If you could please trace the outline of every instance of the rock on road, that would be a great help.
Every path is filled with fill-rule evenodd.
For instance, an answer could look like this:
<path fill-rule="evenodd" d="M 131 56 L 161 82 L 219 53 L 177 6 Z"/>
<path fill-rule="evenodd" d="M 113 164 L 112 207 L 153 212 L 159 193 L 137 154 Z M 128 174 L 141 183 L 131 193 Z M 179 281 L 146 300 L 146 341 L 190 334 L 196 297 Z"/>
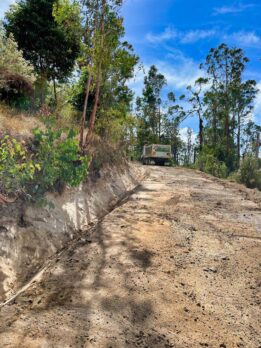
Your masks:
<path fill-rule="evenodd" d="M 254 348 L 261 347 L 260 323 L 261 257 L 260 247 L 261 235 L 260 193 L 246 189 L 239 185 L 226 182 L 198 172 L 182 168 L 148 167 L 150 174 L 128 199 L 105 217 L 98 225 L 87 231 L 49 262 L 39 278 L 13 301 L 0 310 L 0 347 L 37 348 L 97 347 L 101 348 L 150 347 L 164 348 L 193 348 L 198 347 L 231 348 L 237 347 Z"/>

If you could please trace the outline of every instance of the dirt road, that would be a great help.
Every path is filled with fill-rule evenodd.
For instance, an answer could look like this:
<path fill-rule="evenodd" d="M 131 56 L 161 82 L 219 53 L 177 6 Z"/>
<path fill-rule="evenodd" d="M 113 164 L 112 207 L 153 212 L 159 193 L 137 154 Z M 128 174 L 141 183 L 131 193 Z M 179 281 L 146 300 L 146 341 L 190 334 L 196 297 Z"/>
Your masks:
<path fill-rule="evenodd" d="M 83 233 L 81 237 L 51 260 L 37 280 L 11 303 L 3 307 L 0 314 L 0 347 L 37 348 L 98 347 L 103 348 L 152 347 L 163 348 L 174 347 L 178 348 L 197 347 L 230 348 L 238 347 L 253 348 L 261 347 L 260 321 L 261 259 L 261 232 L 260 195 L 235 184 L 230 184 L 191 170 L 159 167 L 149 167 L 150 175 L 126 202 L 119 206 L 90 231 Z"/>

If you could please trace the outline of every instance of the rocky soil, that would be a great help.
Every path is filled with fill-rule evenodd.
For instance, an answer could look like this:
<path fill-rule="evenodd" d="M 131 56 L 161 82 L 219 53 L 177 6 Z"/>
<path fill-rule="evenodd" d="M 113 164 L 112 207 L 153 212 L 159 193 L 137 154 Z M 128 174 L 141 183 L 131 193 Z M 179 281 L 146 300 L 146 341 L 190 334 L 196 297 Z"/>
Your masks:
<path fill-rule="evenodd" d="M 124 201 L 96 225 L 82 232 L 62 250 L 49 259 L 42 271 L 14 298 L 2 306 L 0 314 L 0 346 L 23 348 L 85 348 L 89 347 L 110 348 L 152 347 L 163 348 L 209 347 L 218 348 L 261 348 L 260 320 L 261 260 L 261 232 L 260 193 L 191 170 L 162 167 L 149 167 L 150 175 L 134 192 L 132 196 Z"/>

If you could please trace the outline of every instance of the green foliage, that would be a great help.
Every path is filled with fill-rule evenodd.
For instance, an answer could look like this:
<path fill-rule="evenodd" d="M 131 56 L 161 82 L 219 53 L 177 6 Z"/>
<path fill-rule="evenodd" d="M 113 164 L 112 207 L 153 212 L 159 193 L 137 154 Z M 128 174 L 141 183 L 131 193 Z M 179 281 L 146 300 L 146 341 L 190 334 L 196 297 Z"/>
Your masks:
<path fill-rule="evenodd" d="M 66 185 L 72 187 L 76 187 L 86 178 L 89 161 L 88 157 L 80 155 L 78 144 L 73 131 L 64 132 L 55 130 L 53 130 L 49 125 L 45 131 L 38 128 L 34 129 L 34 138 L 32 146 L 33 151 L 29 154 L 25 147 L 16 140 L 6 136 L 0 141 L 0 191 L 8 194 L 13 193 L 32 199 L 38 202 L 44 201 L 43 195 L 47 191 L 60 191 Z"/>
<path fill-rule="evenodd" d="M 238 177 L 238 181 L 241 183 L 245 184 L 247 187 L 252 188 L 257 188 L 261 191 L 261 171 L 259 167 L 259 161 L 255 158 L 252 156 L 246 156 L 242 162 L 240 168 Z"/>
<path fill-rule="evenodd" d="M 31 157 L 29 157 L 25 147 L 15 139 L 13 139 L 7 135 L 2 139 L 0 141 L 0 191 L 9 194 L 9 193 L 22 194 L 26 192 L 29 184 L 34 181 L 35 176 L 41 169 L 38 163 L 34 162 Z"/>
<path fill-rule="evenodd" d="M 0 27 L 0 99 L 14 105 L 28 102 L 26 97 L 30 94 L 33 88 L 33 84 L 35 80 L 34 69 L 23 57 L 22 51 L 19 50 L 17 44 L 14 39 L 12 35 L 6 38 L 3 28 Z"/>
<path fill-rule="evenodd" d="M 252 121 L 248 121 L 248 122 L 245 127 L 243 133 L 244 137 L 242 142 L 243 152 L 244 155 L 254 155 L 258 157 L 260 146 L 260 138 L 261 126 L 260 126 L 256 124 Z"/>
<path fill-rule="evenodd" d="M 162 101 L 161 94 L 163 89 L 167 82 L 165 78 L 162 74 L 158 72 L 156 66 L 152 65 L 144 79 L 144 88 L 142 93 L 142 97 L 138 97 L 136 102 L 137 110 L 137 115 L 140 119 L 140 129 L 138 129 L 138 139 L 140 142 L 140 148 L 146 143 L 159 143 L 162 133 L 163 114 L 161 110 L 162 106 Z"/>
<path fill-rule="evenodd" d="M 228 174 L 228 170 L 225 163 L 220 161 L 211 153 L 202 152 L 199 156 L 196 162 L 195 166 L 200 170 L 217 177 L 222 178 L 226 178 Z"/>
<path fill-rule="evenodd" d="M 38 183 L 34 188 L 35 193 L 44 193 L 45 191 L 57 188 L 62 187 L 66 184 L 72 187 L 79 185 L 84 179 L 86 177 L 88 165 L 88 157 L 80 155 L 77 141 L 75 138 L 75 133 L 71 130 L 64 135 L 61 130 L 54 130 L 50 127 L 47 127 L 47 130 L 43 131 L 38 128 L 34 130 L 35 160 L 41 168 L 41 172 L 36 181 Z"/>
<path fill-rule="evenodd" d="M 208 85 L 208 89 L 205 91 L 203 100 L 204 104 L 204 118 L 206 122 L 204 142 L 213 149 L 216 154 L 217 160 L 225 162 L 229 170 L 232 171 L 238 168 L 240 161 L 241 137 L 241 133 L 244 122 L 251 115 L 253 107 L 253 101 L 257 92 L 255 80 L 248 80 L 242 83 L 243 77 L 243 73 L 249 60 L 245 55 L 243 50 L 239 48 L 230 48 L 225 44 L 221 44 L 216 48 L 212 48 L 209 53 L 204 64 Z"/>
<path fill-rule="evenodd" d="M 88 78 L 88 72 L 86 69 L 82 69 L 81 72 L 80 76 L 78 80 L 74 82 L 71 88 L 69 96 L 70 102 L 76 110 L 83 112 L 81 111 L 83 111 L 85 95 L 85 91 Z M 87 114 L 86 120 L 88 120 L 94 103 L 94 91 L 92 90 L 89 95 Z"/>
<path fill-rule="evenodd" d="M 75 3 L 70 6 L 70 2 L 66 1 L 46 0 L 19 0 L 16 4 L 12 6 L 9 12 L 7 12 L 4 24 L 8 34 L 12 33 L 20 48 L 23 52 L 24 57 L 33 64 L 37 72 L 49 80 L 56 79 L 60 81 L 69 76 L 74 67 L 75 60 L 79 54 L 80 50 L 80 38 L 76 23 L 80 19 L 79 14 L 76 9 Z"/>
<path fill-rule="evenodd" d="M 169 92 L 166 100 L 162 100 L 162 92 L 167 83 L 165 78 L 158 70 L 155 66 L 151 66 L 147 74 L 144 79 L 144 86 L 142 96 L 137 98 L 136 105 L 136 109 L 138 122 L 137 131 L 137 146 L 141 154 L 144 144 L 162 143 L 171 145 L 175 164 L 183 162 L 179 155 L 183 147 L 183 143 L 179 133 L 179 126 L 185 115 L 183 107 L 177 103 L 176 97 L 173 92 Z M 180 100 L 184 100 L 184 96 L 180 96 Z"/>
<path fill-rule="evenodd" d="M 80 78 L 73 86 L 71 100 L 73 104 L 78 110 L 83 111 L 87 81 L 91 77 L 90 89 L 85 120 L 88 121 L 94 108 L 95 102 L 94 97 L 99 85 L 99 98 L 97 114 L 96 118 L 99 123 L 96 127 L 96 132 L 100 135 L 104 133 L 108 136 L 110 132 L 110 126 L 102 127 L 107 123 L 110 118 L 117 128 L 127 117 L 133 96 L 132 92 L 127 85 L 127 81 L 133 77 L 134 68 L 138 61 L 138 57 L 134 54 L 132 46 L 122 39 L 124 35 L 123 21 L 119 14 L 121 5 L 121 1 L 114 0 L 110 1 L 105 1 L 105 8 L 101 5 L 97 7 L 97 2 L 93 0 L 83 1 L 85 12 L 84 12 L 85 18 L 83 31 L 84 33 L 82 55 L 78 61 L 80 69 Z M 116 124 L 118 120 L 119 125 Z"/>

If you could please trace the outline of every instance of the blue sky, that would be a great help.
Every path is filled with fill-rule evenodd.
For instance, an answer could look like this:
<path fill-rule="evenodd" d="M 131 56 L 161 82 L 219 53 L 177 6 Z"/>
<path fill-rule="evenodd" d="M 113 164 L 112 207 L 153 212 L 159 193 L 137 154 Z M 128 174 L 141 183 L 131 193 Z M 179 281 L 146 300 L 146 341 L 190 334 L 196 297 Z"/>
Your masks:
<path fill-rule="evenodd" d="M 222 42 L 244 49 L 247 57 L 251 60 L 245 72 L 245 78 L 255 79 L 258 83 L 258 87 L 261 88 L 261 0 L 244 0 L 240 1 L 226 0 L 125 0 L 122 12 L 124 17 L 126 30 L 126 38 L 133 46 L 146 70 L 150 65 L 155 64 L 168 80 L 168 89 L 173 91 L 178 95 L 185 91 L 185 87 L 202 74 L 198 67 L 200 62 L 203 62 L 210 48 L 215 47 Z M 138 72 L 135 80 L 130 84 L 137 94 L 141 92 L 143 80 L 143 72 Z M 256 101 L 254 116 L 257 123 L 261 124 L 261 91 Z M 4 12 L 14 0 L 0 0 L 0 18 Z M 197 130 L 197 124 L 196 120 L 189 119 L 182 125 Z"/>
<path fill-rule="evenodd" d="M 261 0 L 248 1 L 214 0 L 126 0 L 123 9 L 123 15 L 125 19 L 126 35 L 128 40 L 134 47 L 146 69 L 152 64 L 156 65 L 167 78 L 169 84 L 168 89 L 172 90 L 178 95 L 183 93 L 187 85 L 191 83 L 202 74 L 198 67 L 200 62 L 203 62 L 210 48 L 224 42 L 232 46 L 240 47 L 244 49 L 247 57 L 251 60 L 245 72 L 245 78 L 255 79 L 261 91 Z M 256 103 L 255 114 L 255 121 L 261 125 L 261 93 L 259 93 Z M 138 73 L 132 86 L 139 94 L 142 88 L 142 74 Z M 197 121 L 189 119 L 182 126 L 197 129 Z"/>

